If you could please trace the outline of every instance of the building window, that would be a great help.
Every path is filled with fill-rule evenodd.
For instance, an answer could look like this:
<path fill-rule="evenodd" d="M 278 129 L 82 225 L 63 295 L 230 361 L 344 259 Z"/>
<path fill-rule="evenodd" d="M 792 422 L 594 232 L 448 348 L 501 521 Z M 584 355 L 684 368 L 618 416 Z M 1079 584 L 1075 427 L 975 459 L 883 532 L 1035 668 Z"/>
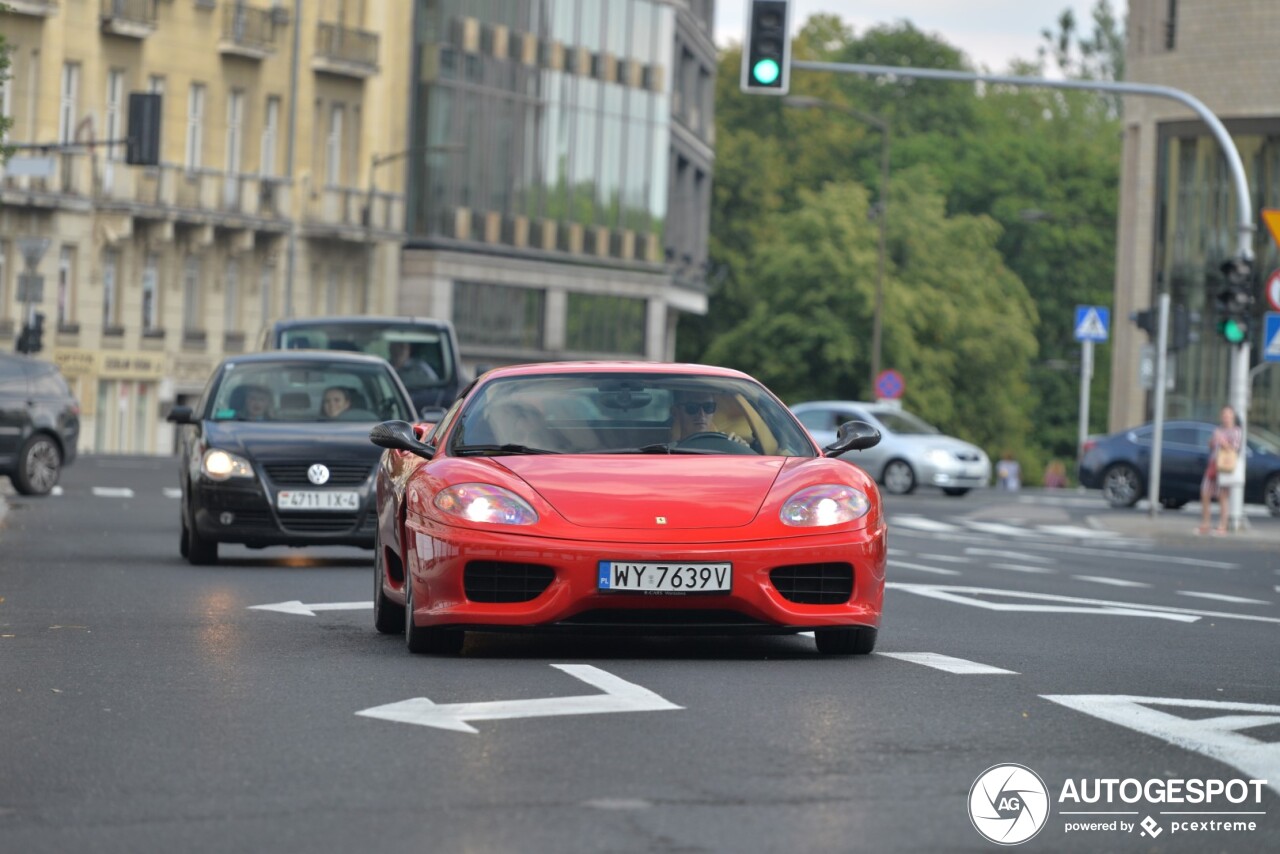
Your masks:
<path fill-rule="evenodd" d="M 575 351 L 597 353 L 645 355 L 645 333 L 646 305 L 645 300 L 594 294 L 569 293 L 566 316 L 566 348 Z"/>
<path fill-rule="evenodd" d="M 329 130 L 326 140 L 326 183 L 330 186 L 340 185 L 342 161 L 342 148 L 344 109 L 342 105 L 332 105 L 330 112 Z"/>
<path fill-rule="evenodd" d="M 239 262 L 234 259 L 229 259 L 226 264 L 224 274 L 224 331 L 231 333 L 240 331 L 239 306 Z"/>
<path fill-rule="evenodd" d="M 544 331 L 545 292 L 541 290 L 475 282 L 454 282 L 453 293 L 455 327 L 461 341 L 469 345 L 539 349 L 543 347 Z"/>
<path fill-rule="evenodd" d="M 161 75 L 150 75 L 148 82 L 148 90 L 150 93 L 163 95 L 165 90 L 165 78 Z"/>
<path fill-rule="evenodd" d="M 276 156 L 281 102 L 278 96 L 267 97 L 261 147 L 260 174 L 264 177 L 273 177 L 276 173 Z"/>
<path fill-rule="evenodd" d="M 206 87 L 202 84 L 192 83 L 189 91 L 187 121 L 185 164 L 188 171 L 198 170 L 202 164 L 203 130 L 204 110 Z"/>
<path fill-rule="evenodd" d="M 1166 50 L 1173 51 L 1176 45 L 1177 21 L 1177 0 L 1168 0 L 1167 15 L 1164 25 L 1164 42 Z"/>
<path fill-rule="evenodd" d="M 183 332 L 198 332 L 203 330 L 200 281 L 200 259 L 195 256 L 190 256 L 185 260 L 183 275 Z"/>
<path fill-rule="evenodd" d="M 12 66 L 10 66 L 10 75 L 4 78 L 0 78 L 0 117 L 8 118 L 12 118 L 12 93 L 13 89 L 12 80 Z"/>
<path fill-rule="evenodd" d="M 118 294 L 117 288 L 118 252 L 114 249 L 106 249 L 103 254 L 103 327 L 113 327 L 115 324 Z"/>
<path fill-rule="evenodd" d="M 264 327 L 269 324 L 273 314 L 273 283 L 275 275 L 275 268 L 266 263 L 261 269 L 260 278 L 261 319 Z"/>
<path fill-rule="evenodd" d="M 73 142 L 74 137 L 77 111 L 78 107 L 78 95 L 80 72 L 80 64 L 68 62 L 64 64 L 62 73 L 58 138 L 61 143 Z"/>
<path fill-rule="evenodd" d="M 241 159 L 242 151 L 242 135 L 244 92 L 240 90 L 232 90 L 228 98 L 227 121 L 226 154 L 226 172 L 229 177 L 237 175 L 242 171 Z"/>
<path fill-rule="evenodd" d="M 74 247 L 68 246 L 63 246 L 60 251 L 57 277 L 57 324 L 59 328 L 69 325 L 73 320 L 74 292 Z"/>
<path fill-rule="evenodd" d="M 148 253 L 145 259 L 141 283 L 142 295 L 142 328 L 144 333 L 158 328 L 158 259 L 155 253 Z"/>
<path fill-rule="evenodd" d="M 11 314 L 8 299 L 8 276 L 7 257 L 6 253 L 7 247 L 5 241 L 0 241 L 0 319 L 6 318 Z"/>
<path fill-rule="evenodd" d="M 108 72 L 106 95 L 105 126 L 104 131 L 107 140 L 114 142 L 123 138 L 124 134 L 122 130 L 122 103 L 124 88 L 124 70 L 114 69 Z M 124 160 L 125 145 L 112 144 L 108 150 L 110 160 Z"/>

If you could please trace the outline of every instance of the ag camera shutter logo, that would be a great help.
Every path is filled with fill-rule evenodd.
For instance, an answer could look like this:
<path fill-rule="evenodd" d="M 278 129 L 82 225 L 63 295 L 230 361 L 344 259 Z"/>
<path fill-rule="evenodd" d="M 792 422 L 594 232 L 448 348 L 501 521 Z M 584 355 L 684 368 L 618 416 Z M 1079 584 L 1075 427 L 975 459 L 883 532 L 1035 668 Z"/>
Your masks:
<path fill-rule="evenodd" d="M 1027 841 L 1037 835 L 1047 822 L 1051 810 L 1047 787 L 1037 773 L 1024 766 L 1016 764 L 998 764 L 984 771 L 974 782 L 969 794 L 968 811 L 975 829 L 986 839 L 1001 845 L 1016 845 Z"/>

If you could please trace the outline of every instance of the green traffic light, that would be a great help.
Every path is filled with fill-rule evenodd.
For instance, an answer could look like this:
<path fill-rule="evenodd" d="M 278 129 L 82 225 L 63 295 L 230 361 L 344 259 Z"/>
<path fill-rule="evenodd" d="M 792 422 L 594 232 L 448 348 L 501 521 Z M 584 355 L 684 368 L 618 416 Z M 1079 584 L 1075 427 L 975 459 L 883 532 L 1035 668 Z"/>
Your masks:
<path fill-rule="evenodd" d="M 770 85 L 778 80 L 780 73 L 780 67 L 778 62 L 773 59 L 761 59 L 755 63 L 752 69 L 752 75 L 754 80 L 758 83 L 764 85 Z"/>
<path fill-rule="evenodd" d="M 1234 318 L 1228 318 L 1220 321 L 1219 330 L 1225 340 L 1230 343 L 1235 344 L 1243 343 L 1247 337 L 1247 326 L 1245 321 Z"/>

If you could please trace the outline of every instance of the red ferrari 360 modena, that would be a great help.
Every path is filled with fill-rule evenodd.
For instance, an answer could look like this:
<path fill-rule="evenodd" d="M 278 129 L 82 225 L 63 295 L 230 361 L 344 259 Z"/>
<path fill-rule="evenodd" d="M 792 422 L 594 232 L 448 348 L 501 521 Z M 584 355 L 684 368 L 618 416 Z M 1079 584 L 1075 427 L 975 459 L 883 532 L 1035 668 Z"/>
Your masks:
<path fill-rule="evenodd" d="M 876 485 L 861 469 L 833 456 L 873 446 L 881 437 L 870 425 L 850 421 L 829 448 L 819 449 L 785 405 L 754 379 L 739 371 L 698 365 L 619 362 L 524 365 L 492 370 L 475 381 L 434 426 L 388 421 L 372 429 L 371 440 L 385 450 L 377 476 L 378 523 L 375 566 L 375 625 L 381 633 L 403 633 L 412 652 L 458 653 L 466 632 L 579 627 L 593 632 L 616 630 L 655 634 L 814 633 L 819 652 L 860 655 L 872 652 L 882 614 L 887 530 Z"/>

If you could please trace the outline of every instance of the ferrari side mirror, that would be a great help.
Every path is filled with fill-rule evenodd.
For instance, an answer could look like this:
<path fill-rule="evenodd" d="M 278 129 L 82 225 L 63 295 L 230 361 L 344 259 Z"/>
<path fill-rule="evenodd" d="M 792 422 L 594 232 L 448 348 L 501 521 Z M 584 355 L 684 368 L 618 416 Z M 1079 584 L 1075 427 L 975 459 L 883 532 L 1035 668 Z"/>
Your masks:
<path fill-rule="evenodd" d="M 849 421 L 840 425 L 835 442 L 823 449 L 828 456 L 836 456 L 851 450 L 863 450 L 876 446 L 881 440 L 881 434 L 875 427 L 868 423 L 860 421 Z"/>

